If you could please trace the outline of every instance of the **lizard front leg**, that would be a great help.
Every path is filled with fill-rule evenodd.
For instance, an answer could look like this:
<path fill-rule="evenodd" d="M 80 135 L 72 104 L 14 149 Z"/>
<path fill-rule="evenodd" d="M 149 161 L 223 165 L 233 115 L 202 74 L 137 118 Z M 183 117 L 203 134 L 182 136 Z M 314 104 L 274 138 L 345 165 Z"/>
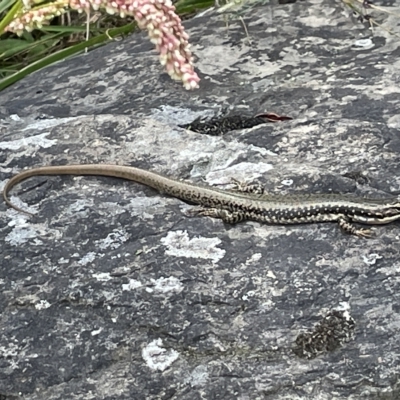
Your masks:
<path fill-rule="evenodd" d="M 247 219 L 244 212 L 236 211 L 233 212 L 225 209 L 217 208 L 213 208 L 195 207 L 188 212 L 192 215 L 198 215 L 221 219 L 226 223 L 233 224 L 240 222 Z"/>

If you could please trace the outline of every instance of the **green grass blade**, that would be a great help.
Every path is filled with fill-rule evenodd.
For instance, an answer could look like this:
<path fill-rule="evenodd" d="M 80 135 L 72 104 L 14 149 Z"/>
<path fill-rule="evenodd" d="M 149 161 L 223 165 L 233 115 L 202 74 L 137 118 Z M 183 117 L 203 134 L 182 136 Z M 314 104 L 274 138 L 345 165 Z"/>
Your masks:
<path fill-rule="evenodd" d="M 195 12 L 201 9 L 207 8 L 212 6 L 216 3 L 215 2 L 214 0 L 179 0 L 175 5 L 177 13 L 181 14 L 182 13 L 190 13 Z"/>

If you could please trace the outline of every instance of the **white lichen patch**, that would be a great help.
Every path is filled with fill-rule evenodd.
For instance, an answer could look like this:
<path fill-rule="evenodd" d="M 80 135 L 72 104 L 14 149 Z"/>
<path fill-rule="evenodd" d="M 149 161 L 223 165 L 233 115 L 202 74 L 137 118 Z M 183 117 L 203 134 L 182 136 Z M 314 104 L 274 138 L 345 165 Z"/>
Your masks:
<path fill-rule="evenodd" d="M 293 181 L 292 179 L 284 179 L 286 180 L 282 180 L 281 183 L 282 185 L 287 186 L 292 186 L 294 182 Z"/>
<path fill-rule="evenodd" d="M 10 233 L 6 235 L 5 241 L 9 243 L 10 245 L 15 246 L 21 245 L 25 243 L 29 240 L 37 237 L 38 233 L 36 229 L 31 225 L 25 224 L 14 228 Z"/>
<path fill-rule="evenodd" d="M 162 277 L 158 279 L 151 279 L 150 283 L 146 285 L 146 292 L 150 293 L 161 294 L 167 294 L 180 293 L 184 288 L 178 278 L 172 277 L 166 278 Z M 130 279 L 128 283 L 122 285 L 122 291 L 130 291 L 134 290 L 143 286 L 142 282 L 134 279 Z"/>
<path fill-rule="evenodd" d="M 376 261 L 383 258 L 381 255 L 375 253 L 370 253 L 372 254 L 364 255 L 363 254 L 362 259 L 365 264 L 369 265 L 373 265 L 377 262 Z"/>
<path fill-rule="evenodd" d="M 4 241 L 13 246 L 18 246 L 23 244 L 31 240 L 31 245 L 40 245 L 43 243 L 40 239 L 41 236 L 46 236 L 47 239 L 50 238 L 53 240 L 58 240 L 61 236 L 61 231 L 54 229 L 50 229 L 41 224 L 32 224 L 28 222 L 28 218 L 25 214 L 18 213 L 13 220 L 7 225 L 14 228 L 7 234 Z"/>
<path fill-rule="evenodd" d="M 188 108 L 179 107 L 166 105 L 162 105 L 158 108 L 151 109 L 151 114 L 153 118 L 162 123 L 173 126 L 175 126 L 178 120 L 180 124 L 189 124 L 194 120 L 200 117 L 201 118 L 213 117 L 213 113 L 212 110 L 205 110 L 195 111 Z"/>
<path fill-rule="evenodd" d="M 236 179 L 240 181 L 251 183 L 256 179 L 261 177 L 267 172 L 274 168 L 272 164 L 266 163 L 259 163 L 241 162 L 223 170 L 216 170 L 207 174 L 206 178 L 207 182 L 211 185 L 216 185 L 227 184 L 232 183 L 232 178 Z"/>
<path fill-rule="evenodd" d="M 203 74 L 207 75 L 211 79 L 214 75 L 219 81 L 222 71 L 227 70 L 237 64 L 237 60 L 244 56 L 248 51 L 248 47 L 244 46 L 240 48 L 228 48 L 223 43 L 225 39 L 215 37 L 213 39 L 213 45 L 211 46 L 205 45 L 196 49 L 196 55 L 202 60 L 201 67 L 200 67 Z"/>
<path fill-rule="evenodd" d="M 0 142 L 0 149 L 9 150 L 13 150 L 13 151 L 26 148 L 28 146 L 35 146 L 43 148 L 48 148 L 56 144 L 58 141 L 49 139 L 45 138 L 51 133 L 50 132 L 46 132 L 41 134 L 33 136 L 23 138 L 11 141 L 6 141 Z"/>
<path fill-rule="evenodd" d="M 364 39 L 360 39 L 355 41 L 354 44 L 354 48 L 357 49 L 367 50 L 373 48 L 375 45 L 371 38 L 368 38 Z"/>
<path fill-rule="evenodd" d="M 167 248 L 166 253 L 173 256 L 191 258 L 198 258 L 211 260 L 214 264 L 224 257 L 226 251 L 216 247 L 222 241 L 218 238 L 205 238 L 197 237 L 190 240 L 187 232 L 179 230 L 174 232 L 169 232 L 165 238 L 161 239 L 161 241 Z"/>
<path fill-rule="evenodd" d="M 21 200 L 20 198 L 15 196 L 11 196 L 10 199 L 11 203 L 25 211 L 32 214 L 36 214 L 37 212 L 38 206 L 36 205 L 30 206 L 26 203 Z M 13 218 L 17 218 L 17 217 L 26 219 L 30 217 L 29 216 L 11 208 L 7 208 L 7 214 L 11 216 Z"/>
<path fill-rule="evenodd" d="M 49 308 L 51 305 L 48 301 L 44 300 L 40 300 L 39 302 L 35 304 L 35 308 L 38 310 L 41 310 Z"/>
<path fill-rule="evenodd" d="M 262 253 L 253 253 L 246 261 L 246 266 L 257 264 L 261 259 L 262 257 Z"/>
<path fill-rule="evenodd" d="M 94 252 L 89 252 L 78 261 L 78 264 L 84 266 L 85 266 L 95 260 L 96 256 L 96 253 Z"/>
<path fill-rule="evenodd" d="M 104 282 L 106 282 L 112 279 L 110 273 L 95 273 L 97 274 L 93 274 L 93 277 L 99 281 Z"/>
<path fill-rule="evenodd" d="M 122 284 L 122 290 L 125 291 L 131 291 L 136 289 L 142 287 L 142 283 L 139 281 L 134 279 L 130 279 L 128 283 L 126 284 Z"/>
<path fill-rule="evenodd" d="M 95 241 L 95 242 L 99 247 L 102 251 L 108 248 L 115 249 L 116 249 L 129 239 L 130 235 L 124 230 L 123 229 L 117 230 L 119 229 L 114 229 L 112 233 L 108 234 L 106 238 Z"/>
<path fill-rule="evenodd" d="M 130 212 L 141 217 L 145 219 L 153 219 L 155 210 L 159 209 L 162 203 L 159 197 L 137 196 L 129 202 L 129 206 Z"/>
<path fill-rule="evenodd" d="M 169 367 L 172 363 L 178 359 L 179 353 L 172 349 L 168 350 L 162 347 L 162 339 L 158 339 L 153 341 L 147 345 L 142 350 L 142 357 L 146 363 L 149 368 L 153 370 L 163 371 Z"/>
<path fill-rule="evenodd" d="M 97 329 L 92 331 L 91 334 L 92 337 L 97 336 L 103 331 L 103 328 L 99 328 Z"/>
<path fill-rule="evenodd" d="M 87 199 L 83 200 L 78 200 L 73 202 L 65 208 L 65 213 L 68 215 L 72 215 L 76 216 L 79 212 L 80 215 L 81 213 L 84 215 L 88 213 L 87 209 L 88 207 L 88 203 Z"/>
<path fill-rule="evenodd" d="M 400 114 L 395 114 L 397 115 L 390 116 L 387 120 L 388 127 L 394 129 L 400 129 Z"/>
<path fill-rule="evenodd" d="M 180 293 L 183 289 L 184 287 L 180 281 L 175 277 L 163 278 L 163 277 L 156 280 L 152 278 L 152 282 L 154 286 L 154 290 L 155 292 L 164 293 Z"/>
<path fill-rule="evenodd" d="M 38 119 L 37 119 L 29 121 L 26 127 L 21 129 L 20 131 L 22 132 L 31 130 L 34 131 L 53 128 L 53 127 L 62 125 L 63 124 L 70 124 L 70 123 L 75 120 L 79 120 L 78 121 L 82 119 L 82 115 L 77 117 L 56 118 Z"/>
<path fill-rule="evenodd" d="M 208 370 L 207 365 L 199 365 L 192 371 L 187 379 L 185 379 L 185 383 L 189 383 L 192 387 L 198 386 L 202 386 L 206 384 L 209 378 L 209 374 Z"/>

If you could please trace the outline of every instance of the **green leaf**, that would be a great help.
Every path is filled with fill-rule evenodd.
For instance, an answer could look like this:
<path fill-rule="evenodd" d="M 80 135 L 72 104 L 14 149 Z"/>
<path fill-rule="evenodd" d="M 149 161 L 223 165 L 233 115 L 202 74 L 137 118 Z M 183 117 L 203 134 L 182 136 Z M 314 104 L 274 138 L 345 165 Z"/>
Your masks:
<path fill-rule="evenodd" d="M 214 0 L 177 0 L 179 1 L 175 3 L 176 11 L 178 14 L 187 13 L 192 13 L 200 9 L 202 9 L 210 7 L 214 5 L 215 4 Z"/>
<path fill-rule="evenodd" d="M 7 12 L 3 19 L 0 22 L 0 35 L 4 34 L 4 30 L 6 27 L 14 18 L 17 13 L 22 10 L 22 0 L 2 0 L 0 3 L 0 12 L 3 12 L 13 5 L 11 9 Z"/>
<path fill-rule="evenodd" d="M 0 3 L 0 14 L 11 8 L 16 1 L 17 0 L 1 0 Z"/>
<path fill-rule="evenodd" d="M 86 32 L 86 26 L 65 26 L 47 25 L 49 26 L 44 26 L 41 30 L 41 31 L 46 32 L 54 32 L 69 33 L 67 34 L 73 33 L 77 33 Z M 97 30 L 98 31 L 100 29 L 96 28 L 90 27 L 90 31 L 92 32 Z"/>
<path fill-rule="evenodd" d="M 18 48 L 23 48 L 27 46 L 27 45 L 26 41 L 20 39 L 16 39 L 11 38 L 7 39 L 0 40 L 0 54 L 4 52 Z"/>
<path fill-rule="evenodd" d="M 105 33 L 81 43 L 75 45 L 61 50 L 36 61 L 16 72 L 0 80 L 0 91 L 18 81 L 33 72 L 37 71 L 58 61 L 62 61 L 68 57 L 81 53 L 87 48 L 97 47 L 106 43 L 112 38 L 123 34 L 127 34 L 136 28 L 134 24 L 128 24 L 121 27 L 110 29 Z"/>

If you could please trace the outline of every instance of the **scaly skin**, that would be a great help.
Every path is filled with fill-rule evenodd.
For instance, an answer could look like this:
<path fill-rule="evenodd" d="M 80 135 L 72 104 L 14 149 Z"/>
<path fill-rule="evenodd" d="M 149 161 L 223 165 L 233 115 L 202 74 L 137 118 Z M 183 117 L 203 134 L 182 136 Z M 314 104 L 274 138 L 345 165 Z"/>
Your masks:
<path fill-rule="evenodd" d="M 151 187 L 162 193 L 205 207 L 199 214 L 223 219 L 226 223 L 234 223 L 245 220 L 251 220 L 275 224 L 296 224 L 320 222 L 337 222 L 344 231 L 357 235 L 367 237 L 371 234 L 368 229 L 358 229 L 350 223 L 355 222 L 371 225 L 387 224 L 400 218 L 400 203 L 396 198 L 382 199 L 368 199 L 346 195 L 328 194 L 315 194 L 277 195 L 249 193 L 245 191 L 223 190 L 207 186 L 197 185 L 177 180 L 152 172 L 134 167 L 103 164 L 83 164 L 81 165 L 49 166 L 30 169 L 17 174 L 8 181 L 4 187 L 3 196 L 6 203 L 17 211 L 28 213 L 10 202 L 8 194 L 15 185 L 28 178 L 41 175 L 80 175 L 109 176 L 134 181 Z"/>

